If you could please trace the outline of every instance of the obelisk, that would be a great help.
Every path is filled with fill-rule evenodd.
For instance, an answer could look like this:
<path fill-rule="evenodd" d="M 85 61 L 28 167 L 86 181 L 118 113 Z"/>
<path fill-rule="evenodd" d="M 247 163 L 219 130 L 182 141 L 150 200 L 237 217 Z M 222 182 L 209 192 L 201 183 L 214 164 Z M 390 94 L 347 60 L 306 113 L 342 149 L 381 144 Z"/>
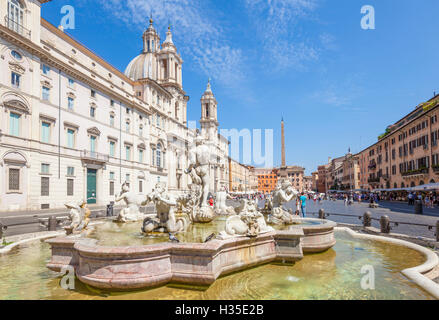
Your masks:
<path fill-rule="evenodd" d="M 285 138 L 284 125 L 283 116 L 282 119 L 281 124 L 281 128 L 282 142 L 281 140 L 282 148 L 282 163 L 281 167 L 286 167 L 285 152 Z"/>

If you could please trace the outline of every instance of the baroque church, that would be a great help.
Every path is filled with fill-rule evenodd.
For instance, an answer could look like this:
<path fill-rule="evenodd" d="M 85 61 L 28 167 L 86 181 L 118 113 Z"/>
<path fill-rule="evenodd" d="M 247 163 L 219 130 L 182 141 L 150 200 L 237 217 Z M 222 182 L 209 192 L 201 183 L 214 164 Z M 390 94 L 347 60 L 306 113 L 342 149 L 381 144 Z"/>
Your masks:
<path fill-rule="evenodd" d="M 200 101 L 201 110 L 200 131 L 188 128 L 187 107 L 189 99 L 183 88 L 182 68 L 183 61 L 173 41 L 171 28 L 167 29 L 166 38 L 162 43 L 151 19 L 142 37 L 142 53 L 130 61 L 124 73 L 118 70 L 58 27 L 41 18 L 41 11 L 48 0 L 5 0 L 0 3 L 0 16 L 6 16 L 0 23 L 0 211 L 33 210 L 60 208 L 67 202 L 87 200 L 90 205 L 105 205 L 114 200 L 123 182 L 129 183 L 131 189 L 140 195 L 149 194 L 157 182 L 165 183 L 170 191 L 176 193 L 186 191 L 191 180 L 184 172 L 188 162 L 188 150 L 197 134 L 202 134 L 211 150 L 210 177 L 210 190 L 213 194 L 222 186 L 228 187 L 229 176 L 228 159 L 228 141 L 218 133 L 217 103 L 209 81 Z"/>

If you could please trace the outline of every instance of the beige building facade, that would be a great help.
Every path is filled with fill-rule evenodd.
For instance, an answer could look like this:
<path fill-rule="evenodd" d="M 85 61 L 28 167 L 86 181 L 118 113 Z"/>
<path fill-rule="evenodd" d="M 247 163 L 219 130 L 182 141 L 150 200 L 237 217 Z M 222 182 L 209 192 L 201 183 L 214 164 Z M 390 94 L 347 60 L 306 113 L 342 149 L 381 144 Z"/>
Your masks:
<path fill-rule="evenodd" d="M 78 202 L 86 199 L 89 204 L 104 205 L 109 203 L 120 190 L 120 184 L 126 181 L 137 194 L 143 195 L 151 191 L 157 182 L 164 182 L 170 191 L 180 192 L 189 188 L 190 178 L 183 172 L 188 163 L 188 151 L 196 132 L 188 128 L 187 103 L 189 99 L 183 88 L 182 60 L 172 40 L 172 33 L 169 28 L 162 43 L 151 19 L 139 43 L 143 48 L 141 54 L 130 61 L 124 73 L 118 70 L 58 28 L 41 18 L 41 8 L 47 1 L 25 0 L 5 0 L 0 2 L 0 16 L 7 18 L 0 21 L 0 171 L 0 211 L 34 210 L 64 207 L 65 202 Z M 211 192 L 215 192 L 220 184 L 228 184 L 228 141 L 217 133 L 217 103 L 209 84 L 201 100 L 201 133 L 211 147 Z M 207 105 L 213 116 L 204 114 Z"/>

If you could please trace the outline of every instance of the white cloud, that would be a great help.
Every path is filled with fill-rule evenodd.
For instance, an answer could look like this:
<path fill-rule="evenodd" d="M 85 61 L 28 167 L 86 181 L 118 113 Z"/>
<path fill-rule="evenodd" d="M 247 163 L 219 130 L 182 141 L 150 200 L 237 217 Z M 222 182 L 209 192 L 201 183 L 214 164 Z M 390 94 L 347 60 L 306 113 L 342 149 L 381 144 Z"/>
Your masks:
<path fill-rule="evenodd" d="M 309 40 L 304 40 L 301 31 L 299 23 L 304 20 L 311 17 L 318 5 L 317 0 L 244 0 L 249 16 L 257 31 L 257 35 L 261 39 L 264 50 L 263 58 L 269 68 L 282 69 L 293 68 L 300 69 L 304 68 L 307 62 L 318 60 L 322 42 L 313 43 Z"/>
<path fill-rule="evenodd" d="M 169 22 L 173 26 L 172 30 L 174 42 L 185 60 L 192 60 L 193 64 L 188 65 L 208 77 L 212 77 L 223 85 L 235 86 L 237 81 L 242 79 L 243 72 L 240 68 L 244 65 L 242 50 L 230 46 L 228 40 L 224 38 L 220 22 L 209 10 L 206 1 L 199 0 L 99 0 L 103 8 L 112 13 L 116 19 L 121 20 L 130 28 L 142 31 L 147 27 L 149 18 L 152 13 L 156 29 L 163 35 Z"/>

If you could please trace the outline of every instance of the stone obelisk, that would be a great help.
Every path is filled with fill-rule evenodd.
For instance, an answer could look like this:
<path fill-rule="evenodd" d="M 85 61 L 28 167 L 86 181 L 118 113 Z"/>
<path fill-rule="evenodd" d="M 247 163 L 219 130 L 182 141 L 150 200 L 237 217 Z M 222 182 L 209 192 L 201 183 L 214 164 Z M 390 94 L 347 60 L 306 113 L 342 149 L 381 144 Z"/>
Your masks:
<path fill-rule="evenodd" d="M 281 143 L 282 147 L 282 163 L 281 167 L 286 167 L 285 154 L 285 140 L 284 123 L 283 119 L 282 117 L 281 126 L 281 131 L 282 139 Z"/>

